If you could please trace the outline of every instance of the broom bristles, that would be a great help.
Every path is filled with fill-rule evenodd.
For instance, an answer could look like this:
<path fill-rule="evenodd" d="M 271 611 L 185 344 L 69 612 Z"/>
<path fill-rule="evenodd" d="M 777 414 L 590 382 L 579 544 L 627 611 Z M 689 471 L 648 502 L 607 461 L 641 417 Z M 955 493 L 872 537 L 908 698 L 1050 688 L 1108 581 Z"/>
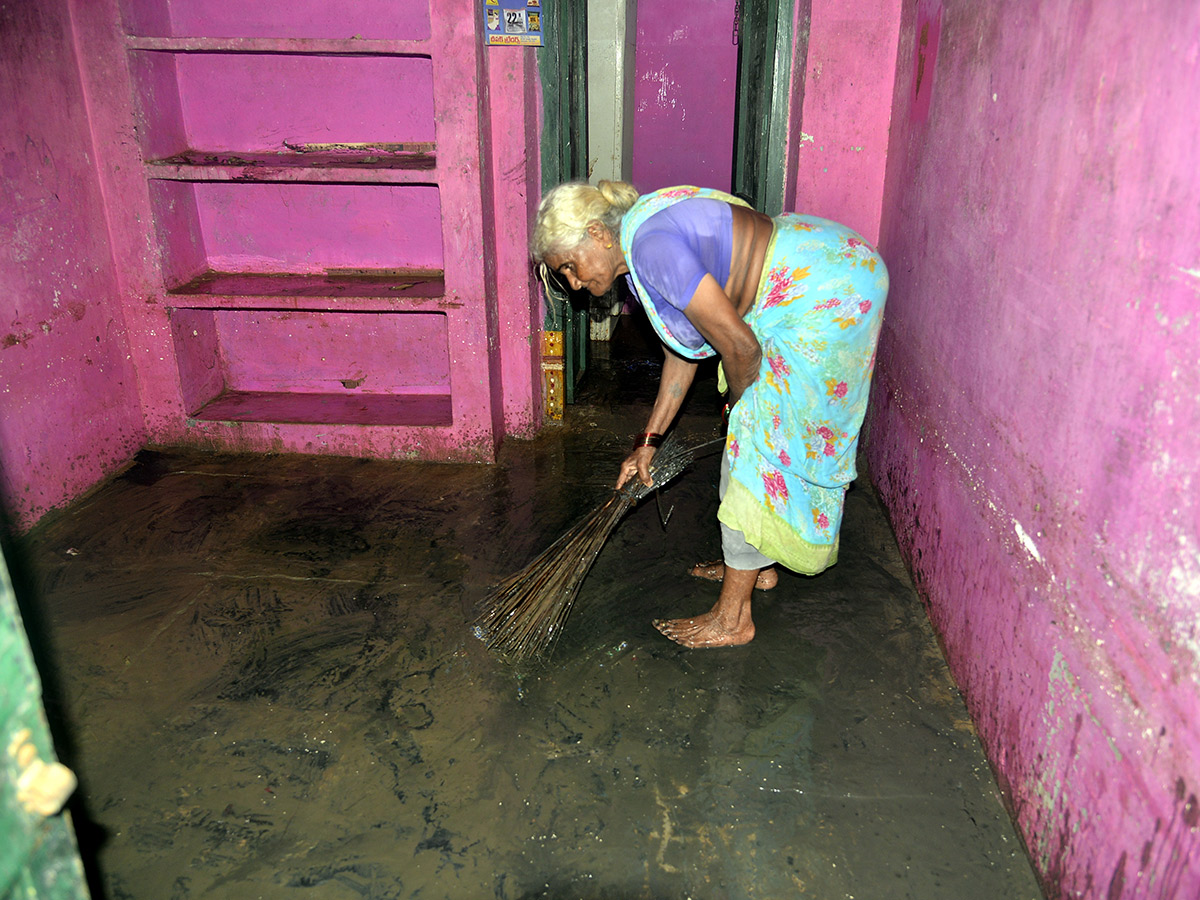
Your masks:
<path fill-rule="evenodd" d="M 683 448 L 672 433 L 655 453 L 651 467 L 653 486 L 648 487 L 635 478 L 575 525 L 521 570 L 498 583 L 483 601 L 483 610 L 473 629 L 489 648 L 516 663 L 547 657 L 559 637 L 583 581 L 607 539 L 631 506 L 681 473 L 693 459 L 696 448 Z"/>

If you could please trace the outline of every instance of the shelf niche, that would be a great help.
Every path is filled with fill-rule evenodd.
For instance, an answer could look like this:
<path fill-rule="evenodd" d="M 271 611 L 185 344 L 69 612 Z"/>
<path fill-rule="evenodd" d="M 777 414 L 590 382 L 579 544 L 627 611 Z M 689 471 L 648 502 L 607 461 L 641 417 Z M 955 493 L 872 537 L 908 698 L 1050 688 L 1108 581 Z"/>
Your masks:
<path fill-rule="evenodd" d="M 143 158 L 152 165 L 186 165 L 347 167 L 433 169 L 436 143 L 432 62 L 429 57 L 376 55 L 360 56 L 272 53 L 173 52 L 160 50 L 130 50 L 130 67 L 146 128 L 141 129 Z"/>
<path fill-rule="evenodd" d="M 161 37 L 191 37 L 212 35 L 221 37 L 388 40 L 427 40 L 431 34 L 428 0 L 356 0 L 352 3 L 337 4 L 322 0 L 291 0 L 286 4 L 258 3 L 235 3 L 228 0 L 122 0 L 123 15 L 128 34 Z"/>
<path fill-rule="evenodd" d="M 203 421 L 366 426 L 449 426 L 453 424 L 447 320 L 443 313 L 339 313 L 285 310 L 172 308 L 171 326 L 184 404 L 190 419 Z"/>
<path fill-rule="evenodd" d="M 378 298 L 378 309 L 389 310 L 402 301 L 436 298 L 443 294 L 440 196 L 437 186 L 322 183 L 195 182 L 152 179 L 149 186 L 169 305 L 237 305 L 236 297 L 353 298 Z M 211 297 L 233 297 L 228 303 L 213 303 Z M 332 301 L 323 308 L 338 309 Z"/>

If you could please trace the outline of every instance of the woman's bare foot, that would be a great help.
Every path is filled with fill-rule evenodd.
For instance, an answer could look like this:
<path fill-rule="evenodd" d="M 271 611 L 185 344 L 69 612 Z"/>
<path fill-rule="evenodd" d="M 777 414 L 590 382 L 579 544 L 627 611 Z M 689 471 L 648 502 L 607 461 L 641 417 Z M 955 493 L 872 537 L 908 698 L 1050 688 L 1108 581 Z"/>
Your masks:
<path fill-rule="evenodd" d="M 689 648 L 708 648 L 745 645 L 753 639 L 755 631 L 752 623 L 736 632 L 725 629 L 714 611 L 694 618 L 667 620 L 653 620 L 654 627 L 671 640 Z"/>
<path fill-rule="evenodd" d="M 692 576 L 711 581 L 719 582 L 723 580 L 725 573 L 725 567 L 722 561 L 718 560 L 710 562 L 698 563 L 688 571 Z M 760 590 L 770 590 L 777 586 L 778 580 L 778 573 L 772 566 L 760 570 L 754 586 Z"/>
<path fill-rule="evenodd" d="M 759 574 L 759 570 L 745 570 L 729 569 L 725 574 L 719 599 L 711 611 L 700 616 L 670 620 L 654 620 L 653 624 L 664 636 L 688 648 L 707 648 L 747 645 L 754 637 L 755 629 L 751 616 L 751 602 L 754 583 Z"/>

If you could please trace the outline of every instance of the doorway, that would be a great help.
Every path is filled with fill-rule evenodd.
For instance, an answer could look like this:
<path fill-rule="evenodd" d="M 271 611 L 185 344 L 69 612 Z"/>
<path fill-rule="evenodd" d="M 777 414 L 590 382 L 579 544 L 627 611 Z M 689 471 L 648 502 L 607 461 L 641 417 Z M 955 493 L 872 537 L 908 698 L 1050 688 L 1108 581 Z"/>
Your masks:
<path fill-rule="evenodd" d="M 674 184 L 694 184 L 730 191 L 771 216 L 784 209 L 786 148 L 791 104 L 802 96 L 802 85 L 793 81 L 793 71 L 804 74 L 810 0 L 725 0 L 711 5 L 674 0 L 589 0 L 586 9 L 563 3 L 546 22 L 546 42 L 539 59 L 544 99 L 542 190 L 566 180 L 626 179 L 646 191 Z M 573 404 L 576 385 L 586 370 L 589 337 L 612 335 L 611 321 L 623 306 L 613 298 L 567 297 L 547 286 L 546 347 L 547 414 L 560 418 L 562 403 Z"/>
<path fill-rule="evenodd" d="M 677 184 L 691 184 L 725 190 L 738 195 L 769 215 L 779 214 L 784 204 L 785 164 L 790 110 L 803 86 L 793 82 L 793 70 L 803 77 L 811 0 L 726 0 L 712 4 L 685 3 L 680 0 L 637 0 L 637 60 L 634 90 L 632 180 L 643 192 Z"/>

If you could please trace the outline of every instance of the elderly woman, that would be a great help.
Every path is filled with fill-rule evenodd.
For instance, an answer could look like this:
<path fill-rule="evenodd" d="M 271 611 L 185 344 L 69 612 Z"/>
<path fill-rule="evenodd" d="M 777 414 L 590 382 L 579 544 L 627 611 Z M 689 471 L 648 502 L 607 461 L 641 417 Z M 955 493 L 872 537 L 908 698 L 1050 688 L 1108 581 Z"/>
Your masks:
<path fill-rule="evenodd" d="M 852 230 L 825 219 L 788 213 L 770 219 L 729 194 L 692 187 L 669 188 L 640 197 L 631 184 L 601 181 L 598 186 L 568 182 L 549 191 L 539 205 L 531 247 L 533 258 L 559 274 L 573 288 L 601 296 L 624 274 L 666 349 L 657 399 L 644 431 L 619 469 L 618 489 L 634 476 L 650 485 L 649 464 L 692 384 L 699 359 L 720 355 L 719 388 L 727 393 L 728 428 L 719 487 L 723 563 L 697 565 L 692 574 L 723 581 L 716 605 L 701 616 L 653 622 L 665 636 L 689 648 L 748 644 L 756 634 L 750 611 L 754 587 L 774 587 L 776 562 L 798 573 L 817 574 L 836 562 L 844 492 L 854 478 L 858 433 L 864 416 L 888 280 L 885 266 L 874 249 Z"/>

